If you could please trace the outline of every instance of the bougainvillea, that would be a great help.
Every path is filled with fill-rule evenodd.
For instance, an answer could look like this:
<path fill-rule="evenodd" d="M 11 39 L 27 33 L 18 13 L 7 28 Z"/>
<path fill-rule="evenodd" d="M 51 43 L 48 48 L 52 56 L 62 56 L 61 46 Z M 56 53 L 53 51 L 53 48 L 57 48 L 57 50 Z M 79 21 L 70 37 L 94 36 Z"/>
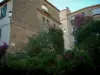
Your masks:
<path fill-rule="evenodd" d="M 83 19 L 81 14 L 77 14 L 75 17 L 75 18 L 74 22 L 75 20 L 74 24 L 75 22 L 75 27 L 79 28 L 80 27 L 83 25 Z"/>
<path fill-rule="evenodd" d="M 6 43 L 2 43 L 4 44 L 0 46 L 0 61 L 3 55 L 4 56 L 6 52 L 7 48 L 8 50 L 8 45 Z"/>
<path fill-rule="evenodd" d="M 88 16 L 82 17 L 82 15 L 81 14 L 77 14 L 75 17 L 74 21 L 74 25 L 76 28 L 80 28 L 81 27 L 87 23 L 91 21 L 93 21 L 93 17 L 92 16 Z"/>

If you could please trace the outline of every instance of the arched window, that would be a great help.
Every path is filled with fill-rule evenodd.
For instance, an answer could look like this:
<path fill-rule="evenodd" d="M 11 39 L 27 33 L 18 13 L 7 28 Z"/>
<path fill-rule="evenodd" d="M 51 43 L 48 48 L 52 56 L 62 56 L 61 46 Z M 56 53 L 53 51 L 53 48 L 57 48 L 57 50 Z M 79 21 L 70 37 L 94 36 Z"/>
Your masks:
<path fill-rule="evenodd" d="M 46 5 L 44 3 L 42 6 L 42 9 L 48 12 L 48 9 Z"/>
<path fill-rule="evenodd" d="M 84 17 L 85 19 L 85 13 L 83 12 L 81 14 L 83 19 Z"/>

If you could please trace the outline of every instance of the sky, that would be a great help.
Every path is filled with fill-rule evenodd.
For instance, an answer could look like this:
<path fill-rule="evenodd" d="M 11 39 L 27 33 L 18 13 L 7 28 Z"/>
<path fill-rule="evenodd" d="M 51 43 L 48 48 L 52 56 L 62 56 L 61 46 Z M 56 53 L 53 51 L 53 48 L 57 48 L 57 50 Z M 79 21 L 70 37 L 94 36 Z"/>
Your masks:
<path fill-rule="evenodd" d="M 62 10 L 66 8 L 66 7 L 70 7 L 68 8 L 73 12 L 83 8 L 86 7 L 98 4 L 100 4 L 100 0 L 47 0 L 50 2 L 54 5 L 60 10 Z M 3 0 L 0 0 L 1 3 Z"/>
<path fill-rule="evenodd" d="M 0 0 L 1 3 L 3 0 Z"/>
<path fill-rule="evenodd" d="M 54 5 L 60 10 L 62 10 L 66 8 L 66 7 L 70 7 L 68 8 L 73 12 L 83 8 L 86 7 L 98 4 L 100 4 L 100 0 L 47 0 L 50 2 Z"/>

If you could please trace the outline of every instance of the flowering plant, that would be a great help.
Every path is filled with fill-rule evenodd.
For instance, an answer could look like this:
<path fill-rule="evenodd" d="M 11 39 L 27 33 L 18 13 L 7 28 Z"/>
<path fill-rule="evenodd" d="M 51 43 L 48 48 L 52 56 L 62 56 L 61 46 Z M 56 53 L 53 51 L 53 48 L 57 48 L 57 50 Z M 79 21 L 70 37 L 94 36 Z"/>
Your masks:
<path fill-rule="evenodd" d="M 4 53 L 5 55 L 7 48 L 8 50 L 8 45 L 6 43 L 2 43 L 4 44 L 0 46 L 0 60 L 3 55 L 4 57 Z"/>

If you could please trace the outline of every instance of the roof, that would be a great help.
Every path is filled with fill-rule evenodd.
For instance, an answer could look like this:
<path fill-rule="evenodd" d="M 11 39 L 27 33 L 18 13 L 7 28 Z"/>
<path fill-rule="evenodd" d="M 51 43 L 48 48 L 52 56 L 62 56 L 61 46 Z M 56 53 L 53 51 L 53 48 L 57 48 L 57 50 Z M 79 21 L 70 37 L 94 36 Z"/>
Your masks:
<path fill-rule="evenodd" d="M 45 1 L 57 10 L 60 11 L 59 9 L 54 6 L 54 5 L 49 2 L 50 1 L 45 0 Z"/>
<path fill-rule="evenodd" d="M 69 15 L 73 14 L 82 10 L 91 8 L 95 7 L 100 6 L 100 4 L 96 4 L 98 5 L 94 5 L 87 7 L 83 8 L 74 12 L 67 14 Z"/>

